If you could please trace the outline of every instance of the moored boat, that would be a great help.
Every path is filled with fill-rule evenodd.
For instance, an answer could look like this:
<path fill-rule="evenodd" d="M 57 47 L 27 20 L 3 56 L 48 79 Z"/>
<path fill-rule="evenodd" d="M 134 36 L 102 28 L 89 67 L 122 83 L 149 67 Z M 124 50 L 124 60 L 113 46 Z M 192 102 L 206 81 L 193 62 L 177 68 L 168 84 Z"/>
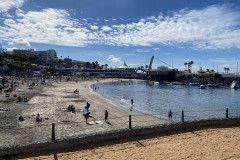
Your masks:
<path fill-rule="evenodd" d="M 207 87 L 219 88 L 220 86 L 221 85 L 215 84 L 208 84 Z"/>
<path fill-rule="evenodd" d="M 200 85 L 199 88 L 201 89 L 205 89 L 207 87 L 204 85 Z"/>
<path fill-rule="evenodd" d="M 181 83 L 179 82 L 171 82 L 172 85 L 181 85 Z"/>
<path fill-rule="evenodd" d="M 240 87 L 237 81 L 235 80 L 231 83 L 230 88 L 235 89 L 236 89 Z"/>
<path fill-rule="evenodd" d="M 197 83 L 189 83 L 190 86 L 199 86 L 201 84 Z"/>

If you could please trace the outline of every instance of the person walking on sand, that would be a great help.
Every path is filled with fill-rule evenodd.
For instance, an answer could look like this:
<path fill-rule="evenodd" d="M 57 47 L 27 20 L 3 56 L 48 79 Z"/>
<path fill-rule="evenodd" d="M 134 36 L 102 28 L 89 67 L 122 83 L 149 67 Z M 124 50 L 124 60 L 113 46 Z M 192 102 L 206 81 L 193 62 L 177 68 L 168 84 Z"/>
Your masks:
<path fill-rule="evenodd" d="M 85 107 L 87 112 L 89 112 L 90 104 L 87 102 Z"/>
<path fill-rule="evenodd" d="M 90 112 L 87 112 L 84 116 L 86 121 L 86 125 L 88 122 L 88 117 L 90 116 Z"/>
<path fill-rule="evenodd" d="M 168 113 L 169 121 L 172 121 L 172 111 L 170 109 Z"/>
<path fill-rule="evenodd" d="M 132 97 L 131 102 L 131 106 L 130 111 L 134 110 L 133 109 L 133 104 L 134 102 Z"/>
<path fill-rule="evenodd" d="M 108 114 L 109 114 L 107 110 L 105 110 L 105 122 L 108 122 Z"/>

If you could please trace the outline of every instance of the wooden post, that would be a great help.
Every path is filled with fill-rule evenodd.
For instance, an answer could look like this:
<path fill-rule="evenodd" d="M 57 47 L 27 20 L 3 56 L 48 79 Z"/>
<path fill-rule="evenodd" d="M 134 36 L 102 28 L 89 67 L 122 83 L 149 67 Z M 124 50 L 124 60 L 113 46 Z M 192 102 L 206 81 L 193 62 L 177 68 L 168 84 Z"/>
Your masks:
<path fill-rule="evenodd" d="M 184 110 L 182 110 L 182 122 L 184 122 Z"/>
<path fill-rule="evenodd" d="M 228 108 L 226 108 L 226 118 L 228 118 Z"/>
<path fill-rule="evenodd" d="M 55 125 L 56 124 L 52 123 L 52 141 L 55 141 Z"/>
<path fill-rule="evenodd" d="M 129 115 L 129 129 L 131 130 L 132 129 L 131 124 L 131 115 Z"/>

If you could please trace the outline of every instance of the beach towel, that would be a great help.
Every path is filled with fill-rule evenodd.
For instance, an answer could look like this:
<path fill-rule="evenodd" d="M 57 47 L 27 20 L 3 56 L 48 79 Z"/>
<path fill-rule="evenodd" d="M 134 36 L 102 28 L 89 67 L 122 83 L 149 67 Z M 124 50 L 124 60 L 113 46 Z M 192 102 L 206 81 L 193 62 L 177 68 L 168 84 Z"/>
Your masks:
<path fill-rule="evenodd" d="M 95 125 L 93 124 L 97 124 L 93 121 L 89 121 L 88 124 Z"/>
<path fill-rule="evenodd" d="M 95 121 L 96 124 L 103 124 L 103 122 L 101 121 Z"/>

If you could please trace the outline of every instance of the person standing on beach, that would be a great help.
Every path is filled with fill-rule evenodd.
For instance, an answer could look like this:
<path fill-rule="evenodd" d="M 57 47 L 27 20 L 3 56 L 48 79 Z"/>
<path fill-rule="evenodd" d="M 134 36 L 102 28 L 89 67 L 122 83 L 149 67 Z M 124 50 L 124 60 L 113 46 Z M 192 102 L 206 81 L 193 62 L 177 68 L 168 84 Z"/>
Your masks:
<path fill-rule="evenodd" d="M 89 112 L 90 105 L 87 101 L 86 107 L 85 107 L 87 112 Z"/>
<path fill-rule="evenodd" d="M 86 125 L 88 122 L 88 117 L 90 116 L 90 112 L 87 112 L 84 116 L 86 121 Z"/>
<path fill-rule="evenodd" d="M 105 122 L 108 122 L 108 112 L 109 111 L 105 110 Z"/>
<path fill-rule="evenodd" d="M 131 102 L 131 106 L 130 111 L 134 110 L 133 109 L 133 104 L 134 102 L 132 97 Z"/>
<path fill-rule="evenodd" d="M 172 111 L 170 109 L 168 113 L 169 121 L 172 121 Z"/>

